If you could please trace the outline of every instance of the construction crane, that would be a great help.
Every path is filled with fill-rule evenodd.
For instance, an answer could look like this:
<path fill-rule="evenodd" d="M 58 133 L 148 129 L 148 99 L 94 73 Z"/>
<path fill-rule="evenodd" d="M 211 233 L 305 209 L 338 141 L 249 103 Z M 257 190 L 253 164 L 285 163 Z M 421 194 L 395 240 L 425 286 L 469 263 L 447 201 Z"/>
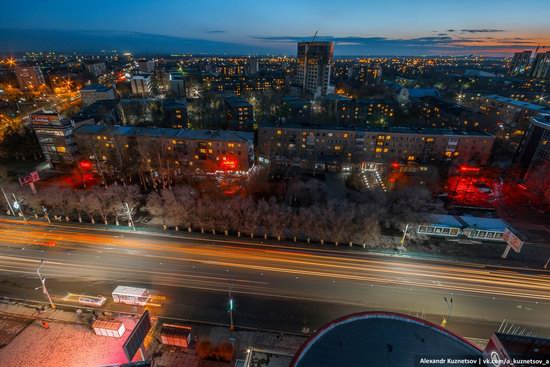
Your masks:
<path fill-rule="evenodd" d="M 316 30 L 313 37 L 312 38 L 311 42 L 314 42 L 317 36 L 318 32 L 318 30 Z"/>

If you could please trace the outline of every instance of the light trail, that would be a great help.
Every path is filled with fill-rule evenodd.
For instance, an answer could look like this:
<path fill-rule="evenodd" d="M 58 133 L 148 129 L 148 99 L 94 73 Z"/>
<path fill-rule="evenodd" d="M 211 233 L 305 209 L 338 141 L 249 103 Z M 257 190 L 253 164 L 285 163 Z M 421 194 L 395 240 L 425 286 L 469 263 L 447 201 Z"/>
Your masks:
<path fill-rule="evenodd" d="M 111 253 L 124 254 L 140 261 L 151 261 L 148 269 L 111 268 L 106 264 L 90 265 L 88 260 L 83 265 L 67 256 L 67 264 L 48 262 L 51 276 L 67 277 L 74 273 L 61 270 L 66 265 L 79 271 L 75 276 L 96 278 L 107 272 L 130 275 L 135 278 L 153 273 L 155 279 L 166 284 L 175 284 L 169 278 L 207 284 L 226 283 L 229 276 L 198 275 L 189 268 L 192 264 L 205 265 L 217 269 L 228 269 L 259 272 L 291 276 L 298 276 L 384 285 L 422 288 L 545 301 L 550 301 L 550 277 L 543 273 L 526 274 L 505 269 L 486 268 L 478 264 L 465 264 L 435 263 L 414 260 L 406 261 L 389 258 L 354 258 L 335 255 L 315 254 L 293 249 L 275 248 L 260 248 L 236 246 L 227 244 L 212 246 L 205 244 L 193 244 L 183 239 L 174 245 L 174 238 L 170 241 L 145 236 L 139 241 L 107 234 L 76 233 L 72 231 L 42 223 L 37 227 L 2 220 L 0 227 L 0 235 L 6 247 L 22 244 L 31 249 L 36 238 L 57 241 L 56 246 L 46 250 L 45 253 L 68 250 L 97 255 L 101 251 L 100 256 L 107 256 Z M 16 256 L 11 252 L 9 257 L 0 256 L 3 272 L 20 271 L 22 266 L 14 261 L 18 260 L 36 264 L 36 259 L 26 258 L 24 254 Z M 269 283 L 240 279 L 237 273 L 236 283 L 242 286 L 261 288 Z M 153 261 L 168 262 L 182 268 L 168 273 Z M 126 250 L 133 250 L 127 255 Z"/>

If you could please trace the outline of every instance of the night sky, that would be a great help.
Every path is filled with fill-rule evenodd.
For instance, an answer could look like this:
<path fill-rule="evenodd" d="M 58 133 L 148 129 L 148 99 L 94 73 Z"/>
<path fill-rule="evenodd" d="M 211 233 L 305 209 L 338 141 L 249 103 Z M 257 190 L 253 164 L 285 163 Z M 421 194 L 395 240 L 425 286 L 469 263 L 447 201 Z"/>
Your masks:
<path fill-rule="evenodd" d="M 91 1 L 39 0 L 2 0 L 0 16 L 0 52 L 14 52 L 30 50 L 81 51 L 95 51 L 103 49 L 117 49 L 138 52 L 192 52 L 242 54 L 253 53 L 295 54 L 295 41 L 305 39 L 309 41 L 317 29 L 319 33 L 318 39 L 330 39 L 336 41 L 336 53 L 340 55 L 422 55 L 465 54 L 508 55 L 515 50 L 532 49 L 539 43 L 550 47 L 550 0 L 387 0 L 382 1 L 320 0 L 279 0 L 275 1 L 221 0 L 188 1 L 180 0 L 95 0 Z"/>

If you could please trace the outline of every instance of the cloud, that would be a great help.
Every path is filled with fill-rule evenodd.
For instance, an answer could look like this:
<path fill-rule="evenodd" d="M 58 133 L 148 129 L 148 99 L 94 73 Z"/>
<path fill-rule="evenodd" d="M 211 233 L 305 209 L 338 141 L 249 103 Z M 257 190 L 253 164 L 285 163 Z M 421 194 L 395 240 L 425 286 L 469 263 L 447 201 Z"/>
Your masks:
<path fill-rule="evenodd" d="M 244 44 L 208 40 L 197 38 L 189 38 L 154 34 L 135 32 L 109 31 L 91 31 L 28 29 L 24 30 L 18 29 L 0 29 L 0 50 L 9 53 L 32 51 L 48 51 L 71 52 L 77 51 L 92 52 L 115 49 L 126 50 L 137 53 L 170 53 L 174 52 L 183 53 L 228 54 L 233 55 L 253 53 L 266 53 L 272 50 Z"/>
<path fill-rule="evenodd" d="M 466 54 L 483 52 L 507 54 L 521 48 L 532 47 L 535 42 L 529 39 L 517 38 L 506 38 L 465 36 L 455 35 L 451 36 L 445 33 L 441 33 L 435 36 L 406 38 L 367 37 L 349 36 L 345 37 L 321 36 L 316 37 L 320 41 L 333 41 L 337 44 L 336 53 L 342 55 L 359 55 L 363 54 L 380 55 L 410 55 L 443 54 Z M 285 45 L 290 48 L 295 48 L 294 43 L 311 40 L 310 36 L 303 37 L 299 36 L 267 36 L 265 37 L 252 37 L 255 39 L 278 45 Z"/>
<path fill-rule="evenodd" d="M 461 32 L 468 33 L 491 33 L 506 32 L 505 30 L 499 29 L 462 29 Z"/>
<path fill-rule="evenodd" d="M 450 33 L 455 32 L 455 30 L 453 29 L 447 29 L 449 30 L 445 30 Z"/>
<path fill-rule="evenodd" d="M 227 31 L 223 30 L 210 30 L 208 31 L 205 32 L 211 34 L 216 34 L 227 33 Z"/>

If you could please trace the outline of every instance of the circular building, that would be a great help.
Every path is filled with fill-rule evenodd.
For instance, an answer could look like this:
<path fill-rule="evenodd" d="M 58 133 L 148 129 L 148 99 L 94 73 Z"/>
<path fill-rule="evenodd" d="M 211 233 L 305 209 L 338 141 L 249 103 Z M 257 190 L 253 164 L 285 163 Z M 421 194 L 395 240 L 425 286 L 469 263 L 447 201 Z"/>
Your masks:
<path fill-rule="evenodd" d="M 476 345 L 446 329 L 430 322 L 403 314 L 384 312 L 364 312 L 346 316 L 335 320 L 324 326 L 305 342 L 294 357 L 290 367 L 355 367 L 376 366 L 376 367 L 449 365 L 458 366 L 472 366 L 481 358 L 482 352 Z"/>

